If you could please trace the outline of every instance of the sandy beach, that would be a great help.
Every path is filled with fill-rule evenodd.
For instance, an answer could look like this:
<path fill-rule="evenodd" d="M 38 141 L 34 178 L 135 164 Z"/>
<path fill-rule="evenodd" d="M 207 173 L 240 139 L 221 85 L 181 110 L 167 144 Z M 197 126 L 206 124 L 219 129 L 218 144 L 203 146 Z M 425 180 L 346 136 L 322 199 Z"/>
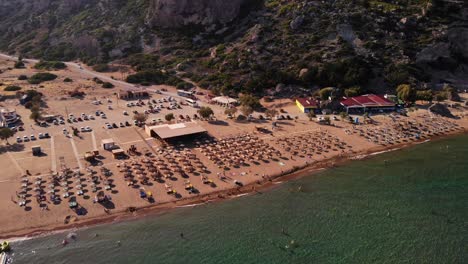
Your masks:
<path fill-rule="evenodd" d="M 128 106 L 125 101 L 116 99 L 115 92 L 122 87 L 117 81 L 115 89 L 103 89 L 77 68 L 70 68 L 55 73 L 60 76 L 58 80 L 35 87 L 17 79 L 17 75 L 35 72 L 31 68 L 6 71 L 0 77 L 6 85 L 13 84 L 41 91 L 45 96 L 47 114 L 65 115 L 106 111 L 106 121 L 98 118 L 71 125 L 78 126 L 91 126 L 92 132 L 80 133 L 78 137 L 63 135 L 62 130 L 72 126 L 68 124 L 41 128 L 28 119 L 29 111 L 20 105 L 16 99 L 8 99 L 0 103 L 3 108 L 14 109 L 23 117 L 25 131 L 19 136 L 46 132 L 52 134 L 49 139 L 3 145 L 0 152 L 0 165 L 3 169 L 0 178 L 0 222 L 0 238 L 29 237 L 50 232 L 119 221 L 167 211 L 173 208 L 231 199 L 241 195 L 266 191 L 284 181 L 300 177 L 376 153 L 403 148 L 426 141 L 466 132 L 468 125 L 464 107 L 458 109 L 459 120 L 432 115 L 422 107 L 403 116 L 393 114 L 375 115 L 371 117 L 372 122 L 354 125 L 338 117 L 331 126 L 318 124 L 299 111 L 291 99 L 280 99 L 263 105 L 270 109 L 275 109 L 292 118 L 278 121 L 277 127 L 272 127 L 271 121 L 260 118 L 261 113 L 253 113 L 254 121 L 239 122 L 226 118 L 223 106 L 211 105 L 205 97 L 199 97 L 202 104 L 211 106 L 215 113 L 216 120 L 195 120 L 208 131 L 208 136 L 186 139 L 167 144 L 145 134 L 144 128 L 132 126 L 106 129 L 103 122 L 118 122 L 133 121 L 121 112 L 144 108 Z M 111 153 L 100 148 L 100 141 L 112 138 L 123 150 L 136 149 L 135 153 L 123 160 L 115 160 Z M 183 104 L 181 109 L 162 112 L 163 115 L 152 114 L 149 119 L 164 118 L 164 114 L 171 112 L 176 116 L 194 116 L 197 110 Z M 88 164 L 82 154 L 93 149 L 99 149 L 100 158 L 98 164 Z M 148 89 L 167 89 L 167 93 L 150 95 L 153 99 L 162 100 L 176 93 L 175 87 L 153 86 Z M 100 190 L 111 197 L 111 205 L 107 206 L 92 202 Z M 87 93 L 85 98 L 69 98 L 67 94 L 78 87 Z M 45 154 L 39 157 L 30 155 L 33 145 L 40 145 Z M 75 196 L 80 212 L 70 209 L 68 196 Z M 91 104 L 96 99 L 109 102 L 108 106 Z M 67 76 L 74 80 L 72 84 L 61 81 Z M 60 197 L 56 202 L 49 199 L 53 195 Z M 0 66 L 5 67 L 11 63 L 3 61 Z M 264 128 L 268 133 L 262 132 L 259 127 Z M 140 196 L 143 190 L 145 197 Z"/>

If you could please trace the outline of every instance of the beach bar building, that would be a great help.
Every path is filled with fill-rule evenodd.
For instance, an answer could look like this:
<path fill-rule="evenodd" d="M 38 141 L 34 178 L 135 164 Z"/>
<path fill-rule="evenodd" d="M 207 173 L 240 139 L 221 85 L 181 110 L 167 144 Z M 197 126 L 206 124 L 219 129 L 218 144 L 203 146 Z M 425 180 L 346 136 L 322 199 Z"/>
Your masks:
<path fill-rule="evenodd" d="M 149 97 L 149 95 L 148 91 L 141 89 L 134 89 L 128 88 L 126 89 L 121 89 L 118 93 L 117 95 L 119 99 L 124 100 L 135 100 L 147 98 Z"/>
<path fill-rule="evenodd" d="M 300 110 L 304 113 L 315 112 L 319 109 L 319 106 L 318 101 L 310 97 L 307 98 L 297 98 L 296 100 L 296 104 Z"/>
<path fill-rule="evenodd" d="M 343 98 L 340 103 L 345 109 L 347 113 L 356 113 L 354 114 L 360 113 L 371 112 L 369 113 L 388 112 L 395 111 L 396 106 L 395 102 L 394 102 L 380 95 L 369 94 L 353 97 L 347 98 Z"/>
<path fill-rule="evenodd" d="M 188 123 L 167 124 L 152 126 L 145 126 L 145 130 L 148 135 L 152 137 L 158 138 L 163 140 L 167 140 L 184 137 L 193 136 L 199 135 L 207 132 L 206 129 L 199 125 L 195 122 L 186 122 Z"/>

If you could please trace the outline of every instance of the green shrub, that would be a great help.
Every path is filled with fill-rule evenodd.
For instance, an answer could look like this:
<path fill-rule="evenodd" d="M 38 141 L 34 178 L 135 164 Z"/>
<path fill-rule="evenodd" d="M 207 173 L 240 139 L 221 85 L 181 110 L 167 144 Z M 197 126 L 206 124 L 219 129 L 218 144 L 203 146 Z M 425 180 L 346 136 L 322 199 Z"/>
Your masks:
<path fill-rule="evenodd" d="M 29 83 L 32 84 L 37 84 L 41 83 L 45 81 L 49 81 L 54 80 L 57 78 L 57 75 L 49 73 L 45 72 L 47 73 L 37 73 L 31 76 L 28 80 Z"/>
<path fill-rule="evenodd" d="M 114 85 L 112 83 L 108 82 L 104 82 L 102 85 L 103 88 L 108 88 L 106 89 L 113 88 L 114 88 Z"/>
<path fill-rule="evenodd" d="M 25 64 L 21 61 L 17 61 L 14 66 L 14 68 L 20 69 L 21 68 L 25 68 Z"/>
<path fill-rule="evenodd" d="M 41 60 L 40 62 L 36 63 L 34 67 L 35 69 L 50 70 L 57 70 L 64 69 L 67 67 L 65 63 L 58 61 L 43 61 Z"/>
<path fill-rule="evenodd" d="M 94 71 L 101 72 L 108 72 L 110 69 L 109 65 L 104 63 L 100 64 L 97 64 L 92 67 Z"/>
<path fill-rule="evenodd" d="M 11 85 L 6 87 L 5 86 L 4 91 L 17 91 L 22 89 L 21 87 L 13 85 Z"/>

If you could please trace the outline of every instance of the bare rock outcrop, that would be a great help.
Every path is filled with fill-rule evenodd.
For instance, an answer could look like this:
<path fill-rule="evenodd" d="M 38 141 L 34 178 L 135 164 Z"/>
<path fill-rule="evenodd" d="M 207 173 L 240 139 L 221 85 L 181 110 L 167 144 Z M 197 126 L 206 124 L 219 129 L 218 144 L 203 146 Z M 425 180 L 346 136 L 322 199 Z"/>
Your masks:
<path fill-rule="evenodd" d="M 148 21 L 153 26 L 167 28 L 174 28 L 192 25 L 207 26 L 218 23 L 225 24 L 234 20 L 240 13 L 242 7 L 248 0 L 174 0 L 153 0 L 148 13 Z"/>

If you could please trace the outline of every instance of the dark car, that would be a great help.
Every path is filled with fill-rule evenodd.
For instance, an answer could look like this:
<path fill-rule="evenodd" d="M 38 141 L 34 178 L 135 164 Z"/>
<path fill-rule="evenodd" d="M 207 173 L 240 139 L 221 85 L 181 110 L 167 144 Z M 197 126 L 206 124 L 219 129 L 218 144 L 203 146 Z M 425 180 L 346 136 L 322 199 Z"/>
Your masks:
<path fill-rule="evenodd" d="M 131 125 L 127 120 L 125 123 L 126 126 L 131 126 Z"/>
<path fill-rule="evenodd" d="M 112 124 L 113 128 L 118 128 L 117 124 L 114 123 Z"/>

